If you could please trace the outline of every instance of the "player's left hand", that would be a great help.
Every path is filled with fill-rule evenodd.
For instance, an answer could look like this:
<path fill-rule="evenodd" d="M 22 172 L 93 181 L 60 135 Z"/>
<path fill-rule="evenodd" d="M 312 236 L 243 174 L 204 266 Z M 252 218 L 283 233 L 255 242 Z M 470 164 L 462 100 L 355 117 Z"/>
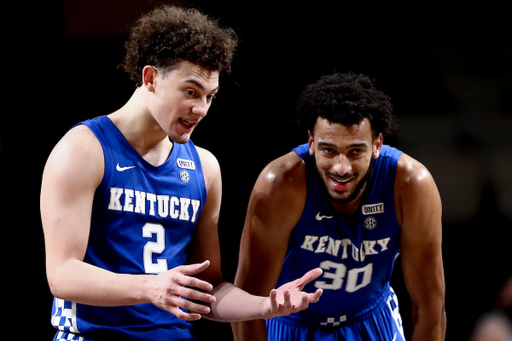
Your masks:
<path fill-rule="evenodd" d="M 322 269 L 316 268 L 308 272 L 299 279 L 286 283 L 276 289 L 271 290 L 269 297 L 262 309 L 264 319 L 288 315 L 308 308 L 309 304 L 318 302 L 319 299 L 323 292 L 322 289 L 315 290 L 315 293 L 309 294 L 302 291 L 305 285 L 317 278 L 323 273 Z"/>

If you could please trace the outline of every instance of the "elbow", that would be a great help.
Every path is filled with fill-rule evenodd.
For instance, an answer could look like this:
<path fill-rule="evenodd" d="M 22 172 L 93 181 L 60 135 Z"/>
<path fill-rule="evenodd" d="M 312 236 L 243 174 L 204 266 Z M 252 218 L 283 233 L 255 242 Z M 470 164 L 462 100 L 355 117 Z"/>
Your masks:
<path fill-rule="evenodd" d="M 446 320 L 446 312 L 443 304 L 442 308 L 438 310 L 437 314 L 434 315 L 432 319 L 433 320 L 431 324 L 433 328 L 434 331 L 437 331 L 437 335 L 440 340 L 444 340 L 445 338 L 447 321 Z"/>
<path fill-rule="evenodd" d="M 446 313 L 445 309 L 444 304 L 442 306 L 437 309 L 433 310 L 431 314 L 429 314 L 430 325 L 435 328 L 444 332 L 444 331 L 446 327 Z"/>
<path fill-rule="evenodd" d="M 62 277 L 61 272 L 61 268 L 58 268 L 51 271 L 49 270 L 51 269 L 47 269 L 47 280 L 50 292 L 54 297 L 63 299 L 67 299 L 65 289 L 65 284 L 63 280 L 66 277 Z"/>
<path fill-rule="evenodd" d="M 47 279 L 49 287 L 51 293 L 54 297 L 61 298 L 61 292 L 60 288 L 58 284 L 58 280 L 57 280 L 55 275 L 48 272 L 47 273 Z"/>

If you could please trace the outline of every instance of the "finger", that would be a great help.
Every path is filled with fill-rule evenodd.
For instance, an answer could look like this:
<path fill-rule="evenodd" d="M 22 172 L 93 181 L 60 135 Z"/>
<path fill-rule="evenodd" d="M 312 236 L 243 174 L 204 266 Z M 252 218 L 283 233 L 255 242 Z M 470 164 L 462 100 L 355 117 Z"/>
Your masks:
<path fill-rule="evenodd" d="M 207 260 L 202 263 L 199 263 L 187 265 L 183 265 L 175 268 L 175 270 L 179 272 L 184 275 L 193 275 L 201 272 L 205 270 L 210 264 L 210 262 L 211 261 Z"/>
<path fill-rule="evenodd" d="M 194 277 L 189 277 L 185 275 L 185 276 L 178 277 L 176 278 L 176 282 L 182 286 L 192 287 L 206 291 L 210 291 L 213 290 L 213 285 L 205 281 L 198 279 Z"/>
<path fill-rule="evenodd" d="M 285 309 L 290 310 L 293 308 L 293 304 L 291 300 L 291 294 L 289 289 L 285 291 L 284 296 L 284 305 Z"/>
<path fill-rule="evenodd" d="M 187 313 L 182 310 L 178 307 L 172 307 L 168 309 L 167 310 L 178 318 L 183 320 L 190 321 L 196 321 L 202 318 L 201 314 L 195 313 Z"/>
<path fill-rule="evenodd" d="M 181 288 L 181 289 L 177 291 L 177 295 L 184 297 L 188 299 L 205 302 L 208 303 L 214 303 L 216 300 L 215 296 L 205 293 L 189 288 Z"/>
<path fill-rule="evenodd" d="M 270 293 L 270 301 L 272 309 L 274 312 L 278 310 L 279 309 L 279 305 L 277 301 L 277 291 L 276 289 L 272 289 Z"/>
<path fill-rule="evenodd" d="M 299 310 L 303 310 L 308 308 L 310 302 L 309 299 L 308 295 L 305 293 L 303 293 L 301 301 L 301 303 L 300 307 L 295 307 L 296 309 L 299 308 Z"/>
<path fill-rule="evenodd" d="M 323 270 L 320 268 L 316 268 L 314 269 L 309 271 L 300 278 L 298 279 L 296 283 L 299 289 L 302 290 L 305 285 L 319 277 L 321 274 L 322 276 Z"/>
<path fill-rule="evenodd" d="M 308 297 L 309 303 L 316 303 L 318 302 L 320 298 L 323 293 L 323 291 L 322 289 L 318 289 L 315 293 L 311 294 L 308 294 Z"/>
<path fill-rule="evenodd" d="M 210 307 L 179 297 L 176 297 L 172 299 L 172 303 L 168 306 L 171 307 L 180 307 L 191 312 L 194 312 L 200 314 L 209 314 L 211 310 Z"/>

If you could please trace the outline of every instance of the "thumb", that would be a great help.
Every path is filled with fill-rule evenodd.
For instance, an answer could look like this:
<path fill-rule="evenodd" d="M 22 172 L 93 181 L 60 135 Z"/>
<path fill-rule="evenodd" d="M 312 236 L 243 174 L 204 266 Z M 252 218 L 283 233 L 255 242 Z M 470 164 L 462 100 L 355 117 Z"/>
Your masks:
<path fill-rule="evenodd" d="M 198 263 L 187 265 L 183 265 L 176 268 L 175 270 L 179 272 L 184 275 L 193 275 L 201 272 L 205 270 L 210 264 L 210 262 L 211 261 L 207 260 L 202 263 Z"/>
<path fill-rule="evenodd" d="M 316 268 L 309 271 L 305 274 L 299 279 L 298 279 L 296 283 L 298 287 L 299 287 L 301 291 L 303 289 L 305 285 L 322 275 L 323 271 L 321 268 Z"/>

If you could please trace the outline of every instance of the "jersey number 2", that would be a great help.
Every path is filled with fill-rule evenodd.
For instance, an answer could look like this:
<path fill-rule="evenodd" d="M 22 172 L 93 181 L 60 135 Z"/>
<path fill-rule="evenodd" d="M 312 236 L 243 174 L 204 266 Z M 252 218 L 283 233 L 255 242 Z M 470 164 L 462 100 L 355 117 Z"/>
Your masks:
<path fill-rule="evenodd" d="M 371 281 L 373 269 L 373 264 L 369 263 L 365 267 L 352 269 L 347 272 L 347 267 L 343 264 L 330 261 L 325 261 L 319 264 L 324 271 L 323 278 L 331 280 L 329 284 L 327 281 L 315 281 L 314 286 L 319 289 L 336 290 L 341 288 L 346 278 L 346 282 L 345 291 L 352 293 L 368 285 Z M 334 269 L 334 272 L 330 272 L 331 269 Z"/>
<path fill-rule="evenodd" d="M 154 223 L 146 223 L 142 229 L 142 236 L 145 238 L 151 238 L 156 234 L 156 241 L 150 241 L 145 244 L 143 251 L 143 258 L 145 273 L 157 274 L 168 270 L 168 265 L 166 259 L 156 259 L 156 263 L 153 262 L 153 254 L 160 254 L 164 251 L 165 247 L 165 231 L 164 227 L 160 224 Z"/>

